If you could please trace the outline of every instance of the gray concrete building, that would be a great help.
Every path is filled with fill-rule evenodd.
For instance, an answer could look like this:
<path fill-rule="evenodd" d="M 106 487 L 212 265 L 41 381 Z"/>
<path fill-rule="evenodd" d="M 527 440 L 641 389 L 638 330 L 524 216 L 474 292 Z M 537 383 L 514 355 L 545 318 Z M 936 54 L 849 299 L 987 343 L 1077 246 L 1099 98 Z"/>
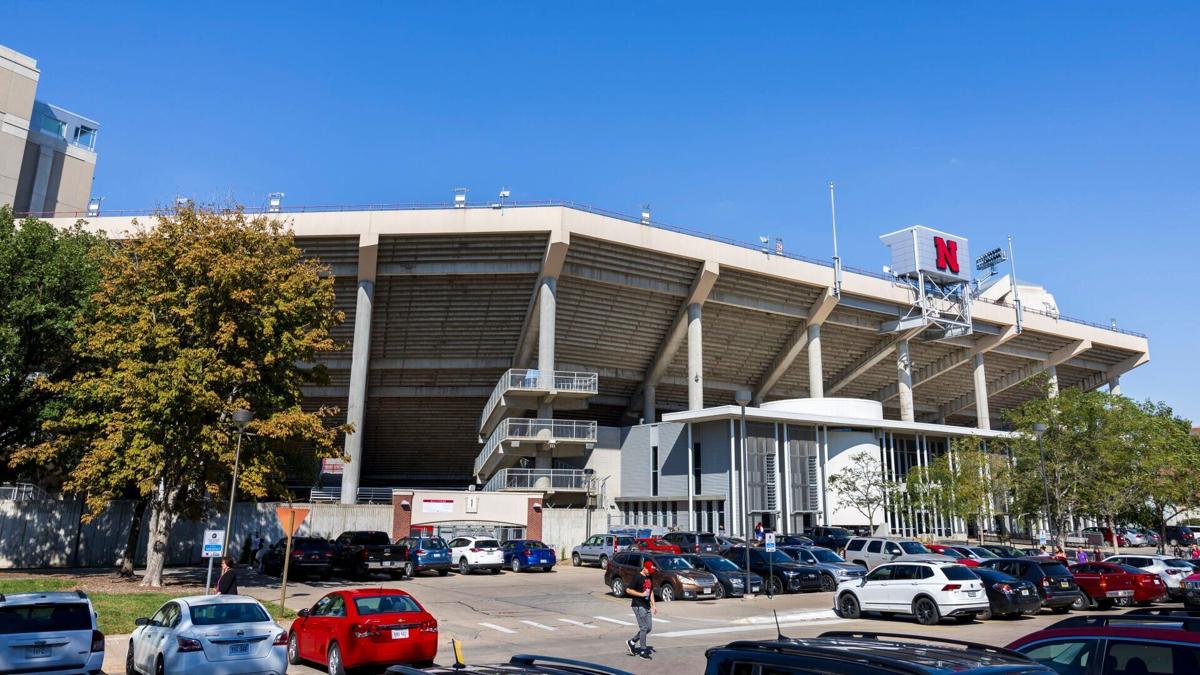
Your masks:
<path fill-rule="evenodd" d="M 36 99 L 36 89 L 41 75 L 35 59 L 0 45 L 0 205 L 10 205 L 16 213 L 50 216 L 82 216 L 87 213 L 96 161 L 96 140 L 99 129 L 97 122 L 54 105 Z"/>

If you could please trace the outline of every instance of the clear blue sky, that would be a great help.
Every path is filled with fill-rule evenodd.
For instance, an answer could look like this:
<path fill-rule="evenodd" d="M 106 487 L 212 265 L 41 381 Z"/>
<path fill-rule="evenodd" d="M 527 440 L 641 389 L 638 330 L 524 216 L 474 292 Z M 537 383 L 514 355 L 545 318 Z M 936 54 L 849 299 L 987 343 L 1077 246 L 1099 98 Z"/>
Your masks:
<path fill-rule="evenodd" d="M 1200 198 L 1200 4 L 1034 3 L 856 3 L 850 8 L 742 5 L 742 11 L 702 3 L 469 3 L 422 8 L 394 4 L 302 3 L 263 8 L 253 4 L 166 3 L 114 6 L 0 1 L 0 42 L 38 58 L 43 72 L 39 96 L 102 122 L 95 190 L 109 209 L 154 207 L 183 192 L 201 199 L 261 204 L 270 190 L 285 191 L 290 204 L 349 204 L 447 200 L 454 186 L 470 186 L 472 198 L 489 198 L 505 184 L 517 199 L 566 199 L 631 213 L 648 201 L 657 220 L 748 240 L 763 234 L 784 237 L 788 251 L 829 256 L 827 179 L 838 181 L 843 259 L 873 270 L 887 262 L 878 234 L 919 222 L 969 236 L 977 253 L 1014 235 L 1021 277 L 1047 284 L 1065 313 L 1149 333 L 1152 362 L 1122 379 L 1125 394 L 1164 400 L 1192 419 L 1200 419 L 1197 282 Z"/>

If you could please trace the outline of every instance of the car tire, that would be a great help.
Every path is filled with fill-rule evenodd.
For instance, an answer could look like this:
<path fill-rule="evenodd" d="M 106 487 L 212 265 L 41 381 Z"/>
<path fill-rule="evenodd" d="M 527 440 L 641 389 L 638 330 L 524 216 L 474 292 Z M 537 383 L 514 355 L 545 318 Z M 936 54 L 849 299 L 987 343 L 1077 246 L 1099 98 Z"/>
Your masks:
<path fill-rule="evenodd" d="M 402 569 L 397 571 L 393 571 L 389 572 L 390 579 L 398 581 L 402 579 L 404 575 Z"/>
<path fill-rule="evenodd" d="M 1111 599 L 1106 599 L 1104 600 L 1100 600 L 1096 602 L 1097 608 L 1101 610 L 1111 610 L 1115 606 L 1115 602 Z"/>
<path fill-rule="evenodd" d="M 465 576 L 470 574 L 472 570 L 466 558 L 464 557 L 460 559 L 458 567 L 458 573 Z"/>
<path fill-rule="evenodd" d="M 1080 592 L 1070 608 L 1079 611 L 1081 611 L 1094 608 L 1096 605 L 1095 601 L 1086 593 Z"/>
<path fill-rule="evenodd" d="M 989 609 L 983 611 L 977 614 L 976 618 L 981 621 L 987 621 L 993 619 L 995 616 L 989 606 Z"/>
<path fill-rule="evenodd" d="M 155 675 L 165 675 L 165 669 L 164 660 L 161 653 L 156 660 L 155 671 Z"/>
<path fill-rule="evenodd" d="M 289 664 L 294 665 L 298 665 L 301 661 L 298 650 L 298 638 L 295 632 L 293 630 L 289 635 L 287 649 L 287 656 Z"/>
<path fill-rule="evenodd" d="M 125 671 L 126 675 L 140 675 L 138 672 L 134 663 L 134 648 L 133 641 L 130 639 L 125 661 Z"/>
<path fill-rule="evenodd" d="M 715 599 L 720 600 L 725 598 L 727 594 L 724 585 L 719 582 L 715 586 L 713 595 Z"/>
<path fill-rule="evenodd" d="M 839 598 L 836 607 L 837 613 L 841 618 L 848 619 L 857 619 L 861 617 L 861 608 L 857 599 L 852 593 L 846 592 Z"/>
<path fill-rule="evenodd" d="M 614 577 L 611 582 L 610 587 L 614 596 L 619 598 L 625 596 L 625 587 L 623 582 L 620 577 Z"/>
<path fill-rule="evenodd" d="M 406 561 L 403 566 L 402 571 L 403 576 L 409 577 L 409 578 L 413 577 L 415 572 L 413 564 L 411 561 Z"/>
<path fill-rule="evenodd" d="M 607 555 L 601 555 L 598 560 L 598 564 L 601 569 L 607 569 L 608 567 L 609 560 Z"/>
<path fill-rule="evenodd" d="M 672 602 L 676 599 L 673 585 L 665 582 L 660 588 L 659 595 L 662 602 L 668 603 Z"/>
<path fill-rule="evenodd" d="M 443 577 L 447 576 L 449 573 L 449 569 L 439 569 L 438 571 L 437 569 L 438 576 Z"/>
<path fill-rule="evenodd" d="M 571 563 L 573 567 L 578 567 L 582 566 L 582 561 L 578 553 L 572 553 L 571 559 Z"/>
<path fill-rule="evenodd" d="M 518 558 L 514 556 L 511 562 L 511 570 L 515 573 L 519 573 L 521 570 L 521 564 Z"/>
<path fill-rule="evenodd" d="M 338 644 L 335 641 L 329 648 L 327 656 L 327 669 L 328 675 L 347 675 L 347 673 Z"/>
<path fill-rule="evenodd" d="M 926 597 L 922 597 L 915 600 L 912 608 L 913 614 L 919 624 L 928 626 L 937 625 L 941 619 L 940 611 L 936 603 L 930 598 Z"/>
<path fill-rule="evenodd" d="M 1051 612 L 1055 614 L 1065 614 L 1070 612 L 1072 608 L 1071 606 L 1063 606 L 1061 607 L 1055 607 L 1051 608 Z"/>
<path fill-rule="evenodd" d="M 765 590 L 768 596 L 782 595 L 784 587 L 782 580 L 778 576 L 770 575 L 765 582 Z"/>
<path fill-rule="evenodd" d="M 969 624 L 975 621 L 978 615 L 975 614 L 965 614 L 954 617 L 955 624 L 962 625 Z"/>
<path fill-rule="evenodd" d="M 498 567 L 495 567 L 491 569 L 491 574 L 496 575 L 500 574 L 502 570 Z"/>
<path fill-rule="evenodd" d="M 821 592 L 831 592 L 837 589 L 837 582 L 832 575 L 823 574 L 821 581 Z"/>

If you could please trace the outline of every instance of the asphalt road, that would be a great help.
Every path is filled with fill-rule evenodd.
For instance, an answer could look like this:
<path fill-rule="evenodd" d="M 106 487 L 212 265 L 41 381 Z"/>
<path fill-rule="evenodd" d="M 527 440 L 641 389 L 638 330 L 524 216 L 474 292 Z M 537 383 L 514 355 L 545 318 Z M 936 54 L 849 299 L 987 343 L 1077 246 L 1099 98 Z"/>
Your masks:
<path fill-rule="evenodd" d="M 330 590 L 351 587 L 396 587 L 412 593 L 439 621 L 441 644 L 438 663 L 452 662 L 450 639 L 462 641 L 468 663 L 503 662 L 516 652 L 581 658 L 636 672 L 662 672 L 664 666 L 682 674 L 703 672 L 705 649 L 739 639 L 765 639 L 775 637 L 775 614 L 785 635 L 796 637 L 816 636 L 827 630 L 887 631 L 946 637 L 1001 646 L 1063 618 L 1045 611 L 1037 616 L 960 625 L 947 623 L 929 628 L 904 618 L 844 620 L 833 615 L 831 593 L 815 593 L 714 601 L 660 603 L 650 642 L 658 649 L 652 662 L 627 655 L 623 642 L 636 632 L 628 600 L 609 596 L 601 569 L 561 566 L 548 573 L 531 572 L 439 577 L 431 575 L 396 582 L 382 579 L 372 583 L 325 582 L 289 583 L 287 605 L 294 609 L 309 607 Z M 279 579 L 243 573 L 241 593 L 278 602 Z M 122 672 L 127 638 L 111 637 L 104 662 L 107 673 Z M 291 666 L 289 673 L 325 673 L 321 666 Z"/>

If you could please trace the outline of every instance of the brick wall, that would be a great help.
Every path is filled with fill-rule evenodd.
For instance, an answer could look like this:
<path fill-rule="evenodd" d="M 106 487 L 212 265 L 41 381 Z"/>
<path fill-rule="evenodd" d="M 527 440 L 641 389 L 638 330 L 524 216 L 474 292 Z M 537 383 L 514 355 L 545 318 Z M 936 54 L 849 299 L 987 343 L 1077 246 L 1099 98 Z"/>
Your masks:
<path fill-rule="evenodd" d="M 393 496 L 393 526 L 392 537 L 393 541 L 401 537 L 407 537 L 410 533 L 412 517 L 411 506 L 413 499 L 413 493 L 395 493 Z M 403 500 L 409 503 L 408 508 L 402 505 Z"/>
<path fill-rule="evenodd" d="M 542 539 L 542 512 L 541 508 L 535 509 L 533 504 L 541 504 L 542 499 L 532 497 L 528 499 L 527 514 L 526 538 L 538 540 Z"/>

